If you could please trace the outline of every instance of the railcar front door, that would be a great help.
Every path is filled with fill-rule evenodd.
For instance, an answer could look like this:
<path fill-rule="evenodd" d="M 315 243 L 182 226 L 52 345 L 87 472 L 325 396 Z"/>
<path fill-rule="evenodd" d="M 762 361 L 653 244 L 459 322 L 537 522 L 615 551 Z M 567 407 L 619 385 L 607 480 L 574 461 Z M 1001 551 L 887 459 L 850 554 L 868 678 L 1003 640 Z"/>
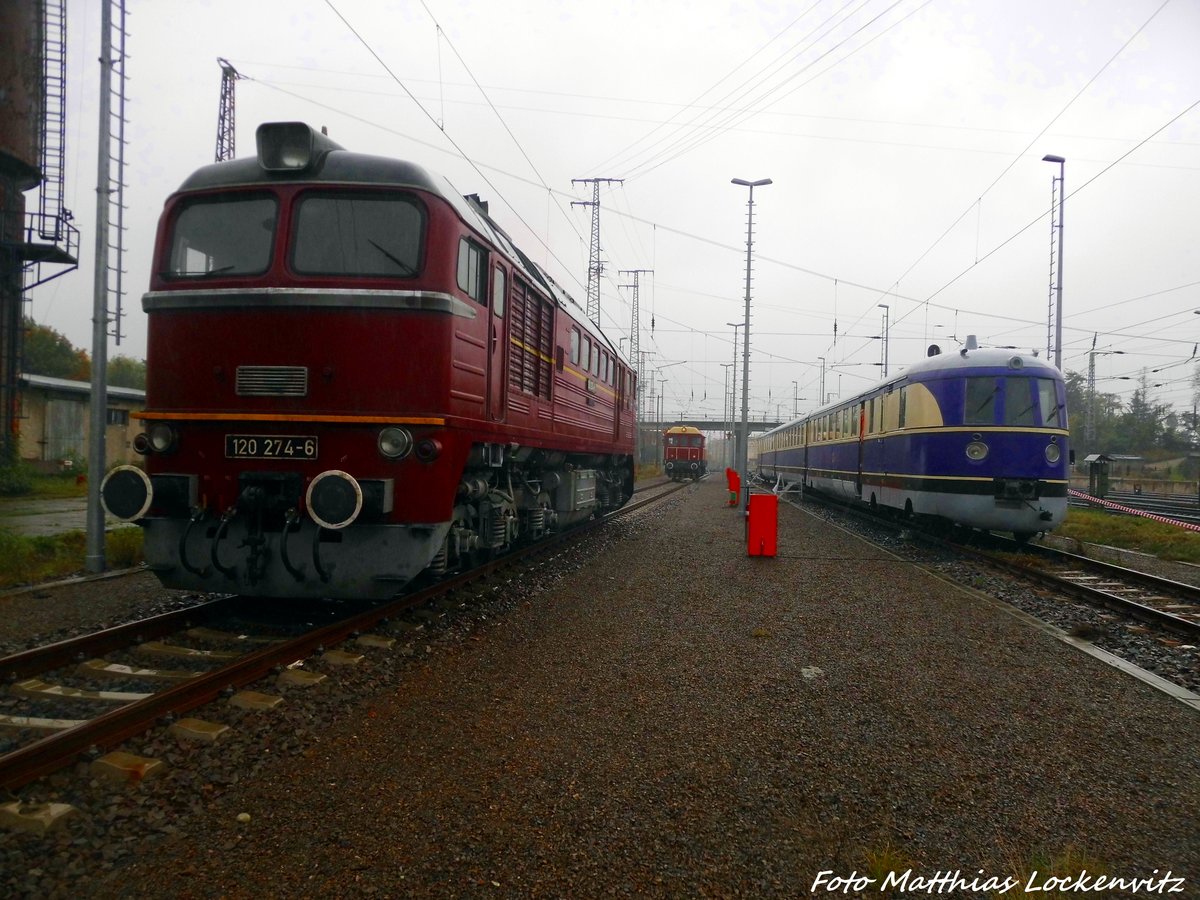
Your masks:
<path fill-rule="evenodd" d="M 507 376 L 508 320 L 508 281 L 504 268 L 500 265 L 494 265 L 489 314 L 488 417 L 495 422 L 504 422 L 506 415 Z"/>

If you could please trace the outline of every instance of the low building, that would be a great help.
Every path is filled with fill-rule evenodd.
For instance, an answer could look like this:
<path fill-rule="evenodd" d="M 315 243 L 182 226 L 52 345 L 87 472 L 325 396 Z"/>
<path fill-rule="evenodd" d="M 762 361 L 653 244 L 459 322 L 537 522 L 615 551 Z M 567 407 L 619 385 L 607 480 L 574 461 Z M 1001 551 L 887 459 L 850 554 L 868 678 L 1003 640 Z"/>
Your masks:
<path fill-rule="evenodd" d="M 89 445 L 89 412 L 91 383 L 39 375 L 21 374 L 19 378 L 21 416 L 18 421 L 20 458 L 42 472 L 57 472 L 77 464 L 86 464 Z M 145 408 L 145 390 L 110 386 L 107 390 L 106 464 L 132 463 L 139 459 L 132 448 L 132 440 L 141 428 L 130 414 Z"/>

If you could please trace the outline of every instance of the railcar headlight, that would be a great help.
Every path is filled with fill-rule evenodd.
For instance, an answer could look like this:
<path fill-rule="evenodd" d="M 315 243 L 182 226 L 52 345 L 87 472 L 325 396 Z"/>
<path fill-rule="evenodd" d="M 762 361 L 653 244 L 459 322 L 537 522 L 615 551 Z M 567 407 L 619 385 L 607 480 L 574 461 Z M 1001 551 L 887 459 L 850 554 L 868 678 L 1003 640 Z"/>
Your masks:
<path fill-rule="evenodd" d="M 150 450 L 156 453 L 166 453 L 175 449 L 178 442 L 178 436 L 174 428 L 164 423 L 156 423 L 149 428 L 147 434 Z"/>
<path fill-rule="evenodd" d="M 1061 450 L 1057 444 L 1048 444 L 1045 450 L 1045 457 L 1048 462 L 1052 464 L 1057 463 L 1061 457 Z"/>
<path fill-rule="evenodd" d="M 150 451 L 150 444 L 149 437 L 144 433 L 138 433 L 133 439 L 132 444 L 134 451 L 140 455 L 147 455 Z"/>
<path fill-rule="evenodd" d="M 973 441 L 966 445 L 965 451 L 968 458 L 974 461 L 981 461 L 987 457 L 989 450 L 988 446 L 981 441 Z"/>
<path fill-rule="evenodd" d="M 412 450 L 413 442 L 411 434 L 404 428 L 390 426 L 381 430 L 378 437 L 378 448 L 382 455 L 391 459 L 400 459 L 404 457 Z"/>

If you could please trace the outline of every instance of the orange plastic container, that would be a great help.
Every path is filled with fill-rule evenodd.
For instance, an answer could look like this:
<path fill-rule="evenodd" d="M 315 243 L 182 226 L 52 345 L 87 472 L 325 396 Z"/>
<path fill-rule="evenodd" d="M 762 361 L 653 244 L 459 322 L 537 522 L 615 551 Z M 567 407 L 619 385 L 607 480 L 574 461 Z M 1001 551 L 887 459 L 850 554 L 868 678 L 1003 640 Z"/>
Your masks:
<path fill-rule="evenodd" d="M 776 495 L 765 493 L 753 493 L 749 496 L 747 510 L 747 551 L 749 556 L 765 556 L 774 557 L 777 553 L 777 535 L 778 499 Z"/>

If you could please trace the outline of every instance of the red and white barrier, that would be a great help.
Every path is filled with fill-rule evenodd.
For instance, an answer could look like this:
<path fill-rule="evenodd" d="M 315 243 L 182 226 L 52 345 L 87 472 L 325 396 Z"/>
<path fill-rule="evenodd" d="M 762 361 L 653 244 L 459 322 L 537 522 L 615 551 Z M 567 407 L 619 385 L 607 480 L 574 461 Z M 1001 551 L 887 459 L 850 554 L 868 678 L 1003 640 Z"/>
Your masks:
<path fill-rule="evenodd" d="M 1193 531 L 1200 531 L 1200 524 L 1188 523 L 1145 511 L 1136 509 L 1095 497 L 1074 489 L 1069 489 L 1069 495 L 1093 504 L 1125 513 L 1143 517 L 1164 523 L 1184 528 Z"/>

